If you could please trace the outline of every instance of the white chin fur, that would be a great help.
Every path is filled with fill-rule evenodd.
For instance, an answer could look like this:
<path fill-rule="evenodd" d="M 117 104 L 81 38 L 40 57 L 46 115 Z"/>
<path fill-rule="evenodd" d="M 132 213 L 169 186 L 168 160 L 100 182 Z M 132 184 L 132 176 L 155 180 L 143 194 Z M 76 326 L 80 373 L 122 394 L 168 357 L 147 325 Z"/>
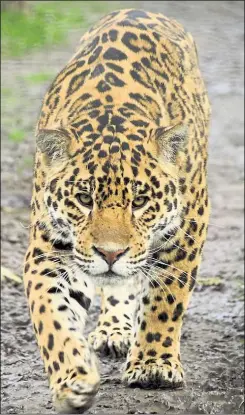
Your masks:
<path fill-rule="evenodd" d="M 98 286 L 117 286 L 121 285 L 124 281 L 127 282 L 136 277 L 132 276 L 126 277 L 120 275 L 116 275 L 115 273 L 115 275 L 111 277 L 109 275 L 108 277 L 104 275 L 99 275 L 93 276 L 95 275 L 90 275 L 91 279 L 97 287 Z"/>

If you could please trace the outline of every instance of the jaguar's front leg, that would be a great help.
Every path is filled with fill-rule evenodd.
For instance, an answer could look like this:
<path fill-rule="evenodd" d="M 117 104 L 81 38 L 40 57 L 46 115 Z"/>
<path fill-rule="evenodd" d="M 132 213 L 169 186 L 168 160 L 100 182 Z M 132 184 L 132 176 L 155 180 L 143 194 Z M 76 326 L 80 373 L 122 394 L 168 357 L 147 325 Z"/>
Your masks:
<path fill-rule="evenodd" d="M 112 287 L 108 286 L 101 289 L 101 311 L 96 329 L 89 335 L 89 340 L 95 350 L 103 354 L 109 354 L 116 357 L 126 356 L 127 352 L 132 340 L 135 314 L 137 301 L 141 287 L 140 281 L 133 280 L 132 282 L 128 282 L 118 286 Z"/>
<path fill-rule="evenodd" d="M 93 288 L 89 282 L 76 273 L 69 260 L 69 252 L 53 252 L 51 244 L 40 239 L 35 239 L 30 245 L 25 259 L 24 282 L 30 308 L 31 317 L 44 365 L 47 372 L 55 406 L 58 411 L 64 413 L 73 413 L 78 410 L 83 411 L 91 405 L 99 385 L 99 376 L 97 366 L 96 357 L 83 335 L 83 329 L 87 313 L 93 294 Z"/>
<path fill-rule="evenodd" d="M 206 227 L 202 227 L 203 234 L 201 238 L 196 235 L 192 237 L 184 229 L 181 229 L 182 235 L 189 235 L 191 241 L 190 245 L 186 243 L 174 248 L 168 261 L 163 254 L 158 254 L 158 258 L 153 262 L 151 267 L 144 271 L 145 275 L 147 273 L 152 282 L 148 283 L 141 301 L 141 307 L 137 316 L 136 338 L 128 355 L 124 380 L 126 384 L 133 386 L 139 386 L 144 388 L 171 387 L 178 387 L 182 385 L 184 376 L 180 358 L 180 340 L 182 323 L 183 317 L 188 305 L 197 274 Z M 182 241 L 188 242 L 188 237 L 184 237 Z"/>

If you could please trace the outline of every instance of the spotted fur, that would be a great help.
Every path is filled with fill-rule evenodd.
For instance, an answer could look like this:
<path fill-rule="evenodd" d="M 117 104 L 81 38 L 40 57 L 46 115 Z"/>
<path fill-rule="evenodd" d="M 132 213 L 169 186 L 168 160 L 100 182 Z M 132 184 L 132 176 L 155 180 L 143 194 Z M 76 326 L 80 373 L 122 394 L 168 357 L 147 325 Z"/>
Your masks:
<path fill-rule="evenodd" d="M 161 15 L 138 10 L 122 10 L 109 14 L 83 36 L 78 50 L 54 81 L 45 96 L 37 128 L 37 145 L 32 206 L 30 241 L 25 260 L 24 279 L 32 320 L 57 410 L 64 411 L 84 410 L 91 405 L 99 386 L 99 378 L 95 350 L 116 355 L 125 355 L 130 345 L 123 379 L 126 384 L 144 387 L 177 387 L 183 384 L 183 371 L 180 360 L 180 336 L 183 317 L 195 284 L 206 234 L 209 212 L 209 204 L 206 178 L 207 144 L 210 109 L 206 91 L 199 69 L 195 44 L 191 36 L 180 24 Z M 87 341 L 83 334 L 86 315 L 93 297 L 94 286 L 102 286 L 102 306 L 98 325 Z"/>

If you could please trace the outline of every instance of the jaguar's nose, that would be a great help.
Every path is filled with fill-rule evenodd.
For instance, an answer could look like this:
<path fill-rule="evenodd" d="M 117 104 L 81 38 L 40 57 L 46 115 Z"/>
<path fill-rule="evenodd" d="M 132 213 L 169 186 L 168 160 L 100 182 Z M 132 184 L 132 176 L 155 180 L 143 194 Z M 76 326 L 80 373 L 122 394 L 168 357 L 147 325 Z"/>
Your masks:
<path fill-rule="evenodd" d="M 127 252 L 129 248 L 116 250 L 117 251 L 108 251 L 102 248 L 93 246 L 93 248 L 96 253 L 103 257 L 103 259 L 107 262 L 109 266 L 111 266 L 123 255 Z"/>

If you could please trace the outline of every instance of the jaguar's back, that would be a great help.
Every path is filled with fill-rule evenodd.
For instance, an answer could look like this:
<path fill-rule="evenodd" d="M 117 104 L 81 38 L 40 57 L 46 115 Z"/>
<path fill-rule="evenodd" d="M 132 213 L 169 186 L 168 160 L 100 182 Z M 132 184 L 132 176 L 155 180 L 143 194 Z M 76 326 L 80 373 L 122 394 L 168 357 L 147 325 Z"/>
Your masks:
<path fill-rule="evenodd" d="M 98 117 L 115 108 L 122 116 L 124 111 L 134 110 L 159 125 L 170 125 L 173 121 L 178 122 L 194 117 L 200 119 L 199 129 L 205 130 L 201 118 L 208 122 L 210 109 L 203 81 L 199 70 L 195 45 L 191 35 L 184 30 L 182 26 L 175 21 L 169 19 L 160 14 L 154 14 L 136 10 L 123 10 L 110 14 L 101 20 L 82 37 L 78 51 L 57 77 L 46 95 L 38 128 L 53 127 L 62 121 L 64 125 L 78 124 L 80 118 L 87 114 L 92 125 L 96 130 L 101 123 Z"/>

